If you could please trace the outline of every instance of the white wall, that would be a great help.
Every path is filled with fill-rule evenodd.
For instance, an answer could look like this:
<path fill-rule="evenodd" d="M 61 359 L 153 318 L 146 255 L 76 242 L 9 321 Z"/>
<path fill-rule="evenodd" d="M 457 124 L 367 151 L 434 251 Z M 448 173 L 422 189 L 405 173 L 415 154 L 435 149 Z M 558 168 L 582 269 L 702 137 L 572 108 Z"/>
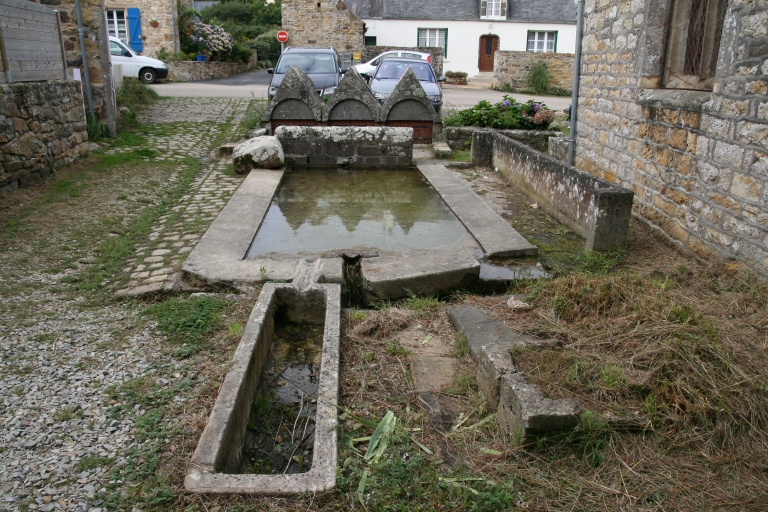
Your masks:
<path fill-rule="evenodd" d="M 510 51 L 526 51 L 528 31 L 557 31 L 557 53 L 575 53 L 576 24 L 549 24 L 501 22 L 492 20 L 476 21 L 428 21 L 363 19 L 368 30 L 364 36 L 376 36 L 377 45 L 411 47 L 418 45 L 418 28 L 448 29 L 447 56 L 443 67 L 444 71 L 460 71 L 467 72 L 471 78 L 478 73 L 479 43 L 481 36 L 491 34 L 499 36 L 499 50 Z"/>

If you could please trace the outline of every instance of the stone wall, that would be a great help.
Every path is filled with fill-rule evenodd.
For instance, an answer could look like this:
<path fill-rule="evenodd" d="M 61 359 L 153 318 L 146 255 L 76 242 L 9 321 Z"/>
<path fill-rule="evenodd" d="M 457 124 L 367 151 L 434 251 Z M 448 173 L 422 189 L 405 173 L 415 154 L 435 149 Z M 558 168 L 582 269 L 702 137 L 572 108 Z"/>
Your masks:
<path fill-rule="evenodd" d="M 503 51 L 497 51 L 494 56 L 494 71 L 493 86 L 497 87 L 508 83 L 513 90 L 529 88 L 529 78 L 532 65 L 538 61 L 543 61 L 547 66 L 550 76 L 550 85 L 554 87 L 560 87 L 571 91 L 573 84 L 574 55 L 566 53 L 546 53 Z"/>
<path fill-rule="evenodd" d="M 355 51 L 363 47 L 363 31 L 364 23 L 353 14 L 344 4 L 342 0 L 282 0 L 282 28 L 288 32 L 289 38 L 287 42 L 287 46 L 305 46 L 332 47 L 340 52 Z"/>
<path fill-rule="evenodd" d="M 381 167 L 407 167 L 413 165 L 413 128 L 375 127 L 330 127 L 280 126 L 275 133 L 283 148 L 286 164 L 290 167 L 327 167 L 350 166 Z"/>
<path fill-rule="evenodd" d="M 444 48 L 440 47 L 410 47 L 388 46 L 381 46 L 367 45 L 362 47 L 361 57 L 361 62 L 368 62 L 380 54 L 388 51 L 399 50 L 405 50 L 431 54 L 431 64 L 436 75 L 439 77 L 443 75 Z"/>
<path fill-rule="evenodd" d="M 9 85 L 0 85 L 0 195 L 9 192 L 31 181 L 50 175 L 56 168 L 67 165 L 88 154 L 87 133 L 79 81 L 52 81 L 39 83 L 21 83 Z"/>
<path fill-rule="evenodd" d="M 580 168 L 635 191 L 634 213 L 672 243 L 706 261 L 723 261 L 728 270 L 768 276 L 768 100 L 768 5 L 741 0 L 727 2 L 713 92 L 660 89 L 672 0 L 586 0 L 575 164 Z"/>
<path fill-rule="evenodd" d="M 586 249 L 592 251 L 607 251 L 623 246 L 626 242 L 633 199 L 632 191 L 616 185 L 558 161 L 528 147 L 500 133 L 490 130 L 478 130 L 473 133 L 472 152 L 472 164 L 494 167 L 510 185 L 523 192 L 531 201 L 536 203 L 545 211 L 586 239 Z"/>
<path fill-rule="evenodd" d="M 176 61 L 165 62 L 169 72 L 168 79 L 187 81 L 203 80 L 217 78 L 224 78 L 238 74 L 247 72 L 249 69 L 249 64 L 242 63 L 220 62 Z"/>
<path fill-rule="evenodd" d="M 111 90 L 106 89 L 105 84 L 111 82 L 111 72 L 109 64 L 109 50 L 108 43 L 101 47 L 100 40 L 106 39 L 105 18 L 102 8 L 102 0 L 81 0 L 81 8 L 88 65 L 95 112 L 103 122 L 107 119 L 107 104 L 113 102 Z M 83 62 L 77 27 L 77 17 L 74 0 L 30 0 L 43 5 L 53 10 L 59 10 L 62 27 L 62 33 L 66 55 L 68 68 L 78 67 L 82 70 Z"/>

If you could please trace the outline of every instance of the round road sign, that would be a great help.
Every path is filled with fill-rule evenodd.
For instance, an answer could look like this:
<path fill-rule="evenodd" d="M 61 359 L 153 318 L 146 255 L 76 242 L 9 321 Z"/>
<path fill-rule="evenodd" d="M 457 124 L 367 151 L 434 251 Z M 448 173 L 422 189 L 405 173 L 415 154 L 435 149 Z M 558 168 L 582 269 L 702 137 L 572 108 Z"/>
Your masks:
<path fill-rule="evenodd" d="M 277 40 L 282 43 L 283 43 L 287 42 L 288 38 L 288 32 L 284 30 L 280 30 L 277 34 Z"/>

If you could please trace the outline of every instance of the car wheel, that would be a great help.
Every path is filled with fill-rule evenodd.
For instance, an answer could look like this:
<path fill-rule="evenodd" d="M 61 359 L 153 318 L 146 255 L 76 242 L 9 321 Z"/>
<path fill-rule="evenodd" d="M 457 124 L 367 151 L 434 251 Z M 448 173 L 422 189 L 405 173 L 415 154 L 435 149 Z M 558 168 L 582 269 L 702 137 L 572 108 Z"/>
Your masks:
<path fill-rule="evenodd" d="M 157 74 L 155 70 L 151 68 L 144 68 L 140 70 L 139 76 L 140 80 L 144 83 L 150 84 L 156 82 Z"/>

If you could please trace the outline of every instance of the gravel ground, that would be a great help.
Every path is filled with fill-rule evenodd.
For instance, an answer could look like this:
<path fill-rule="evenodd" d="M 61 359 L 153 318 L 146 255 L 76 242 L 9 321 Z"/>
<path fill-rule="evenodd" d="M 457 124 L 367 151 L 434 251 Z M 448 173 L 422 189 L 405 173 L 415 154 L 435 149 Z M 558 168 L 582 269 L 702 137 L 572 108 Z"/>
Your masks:
<path fill-rule="evenodd" d="M 114 228 L 138 219 L 148 205 L 157 205 L 180 185 L 178 176 L 189 168 L 176 157 L 208 155 L 215 135 L 234 129 L 248 100 L 206 100 L 203 105 L 184 99 L 162 101 L 143 115 L 144 122 L 188 121 L 147 134 L 142 150 L 151 149 L 162 156 L 154 170 L 151 164 L 120 176 L 109 168 L 85 177 L 94 157 L 62 171 L 45 183 L 35 185 L 3 199 L 0 208 L 0 423 L 0 510 L 69 510 L 98 512 L 125 489 L 121 474 L 130 474 L 137 467 L 136 459 L 156 453 L 168 437 L 147 435 L 147 408 L 134 395 L 150 396 L 153 389 L 170 391 L 167 407 L 180 407 L 203 386 L 206 378 L 191 371 L 185 361 L 164 356 L 166 341 L 153 322 L 140 314 L 142 306 L 131 299 L 115 300 L 115 290 L 108 287 L 93 291 L 78 291 L 75 283 L 99 255 L 97 249 L 106 237 L 121 237 L 121 230 Z M 204 164 L 183 191 L 183 208 L 191 211 L 190 198 L 202 198 L 207 222 L 188 222 L 189 232 L 173 231 L 172 236 L 196 241 L 236 187 L 216 189 L 216 201 L 210 202 L 205 186 L 226 170 L 217 162 Z M 156 221 L 143 245 L 155 248 L 157 233 L 165 232 L 167 214 Z M 135 259 L 121 262 L 126 271 L 135 272 Z M 104 148 L 111 159 L 125 149 Z M 182 258 L 167 260 L 178 266 Z M 133 394 L 125 390 L 141 389 Z"/>

